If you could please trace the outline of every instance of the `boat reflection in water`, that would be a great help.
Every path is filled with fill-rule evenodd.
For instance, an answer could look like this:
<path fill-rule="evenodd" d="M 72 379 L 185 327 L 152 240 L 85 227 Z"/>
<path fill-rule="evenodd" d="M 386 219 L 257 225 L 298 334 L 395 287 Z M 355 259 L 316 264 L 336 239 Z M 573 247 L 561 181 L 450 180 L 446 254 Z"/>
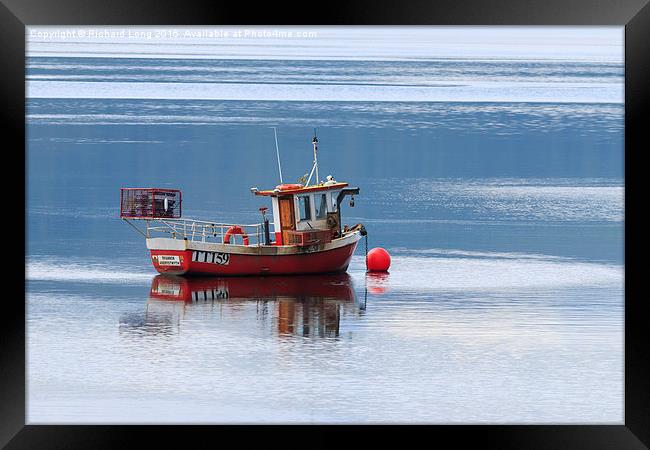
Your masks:
<path fill-rule="evenodd" d="M 338 337 L 342 314 L 350 313 L 356 315 L 362 312 L 366 305 L 358 304 L 351 277 L 345 273 L 326 275 L 304 275 L 261 277 L 235 277 L 189 278 L 161 275 L 156 276 L 152 281 L 146 315 L 165 318 L 165 327 L 169 327 L 170 315 L 175 318 L 174 322 L 180 327 L 183 320 L 191 316 L 192 321 L 205 313 L 204 317 L 214 317 L 214 307 L 218 307 L 222 318 L 227 315 L 233 318 L 232 322 L 239 321 L 242 326 L 256 326 L 255 322 L 261 322 L 281 336 Z"/>

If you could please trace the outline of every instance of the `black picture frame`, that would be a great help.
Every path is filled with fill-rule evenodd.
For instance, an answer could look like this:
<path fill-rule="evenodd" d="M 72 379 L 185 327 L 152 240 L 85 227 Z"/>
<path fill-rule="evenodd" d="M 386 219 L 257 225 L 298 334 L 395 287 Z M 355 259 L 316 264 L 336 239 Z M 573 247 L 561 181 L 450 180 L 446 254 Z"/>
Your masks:
<path fill-rule="evenodd" d="M 450 0 L 398 2 L 374 1 L 341 2 L 333 1 L 321 4 L 297 5 L 273 3 L 260 4 L 213 2 L 184 2 L 72 0 L 49 2 L 45 0 L 2 0 L 0 7 L 0 52 L 2 64 L 2 123 L 5 157 L 11 156 L 12 173 L 20 168 L 27 177 L 26 157 L 18 148 L 25 145 L 25 25 L 155 25 L 250 24 L 351 25 L 612 25 L 625 26 L 625 258 L 625 425 L 505 425 L 501 426 L 443 425 L 408 427 L 332 426 L 294 427 L 252 426 L 47 426 L 25 425 L 25 304 L 13 295 L 5 296 L 0 367 L 0 444 L 10 448 L 109 448 L 133 446 L 138 438 L 150 446 L 180 438 L 208 445 L 224 443 L 227 436 L 247 445 L 267 445 L 275 440 L 286 445 L 339 444 L 354 436 L 385 438 L 396 433 L 406 445 L 415 445 L 414 430 L 427 446 L 452 440 L 455 446 L 469 443 L 490 448 L 556 448 L 623 449 L 646 448 L 650 442 L 650 374 L 648 368 L 650 349 L 649 327 L 644 323 L 649 317 L 634 262 L 640 253 L 639 242 L 642 219 L 638 218 L 640 208 L 628 207 L 642 197 L 638 174 L 643 167 L 639 160 L 645 147 L 643 114 L 650 104 L 650 5 L 647 0 Z M 4 239 L 19 244 L 21 237 L 26 249 L 24 226 L 22 235 L 14 230 Z M 17 284 L 25 266 L 11 262 L 15 274 L 7 275 Z M 297 429 L 310 434 L 308 442 L 301 437 L 290 437 Z M 327 440 L 333 432 L 341 439 Z M 292 21 L 292 12 L 301 15 Z"/>

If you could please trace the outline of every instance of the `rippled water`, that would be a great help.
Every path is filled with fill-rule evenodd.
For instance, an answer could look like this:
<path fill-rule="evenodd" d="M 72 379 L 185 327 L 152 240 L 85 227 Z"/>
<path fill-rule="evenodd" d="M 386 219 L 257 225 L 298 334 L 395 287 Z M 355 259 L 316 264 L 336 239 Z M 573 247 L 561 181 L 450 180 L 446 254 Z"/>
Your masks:
<path fill-rule="evenodd" d="M 362 258 L 357 257 L 344 280 L 301 281 L 274 281 L 218 279 L 184 281 L 171 279 L 161 288 L 159 278 L 102 264 L 30 264 L 28 342 L 30 421 L 64 423 L 326 422 L 553 423 L 594 422 L 614 423 L 622 410 L 622 267 L 523 255 L 502 255 L 437 252 L 407 256 L 396 251 L 390 275 L 365 277 Z M 329 283 L 336 285 L 332 293 L 322 286 Z"/>
<path fill-rule="evenodd" d="M 27 414 L 29 423 L 623 423 L 623 230 L 624 218 L 622 61 L 580 61 L 432 59 L 417 59 L 370 61 L 343 60 L 244 59 L 69 57 L 41 54 L 27 58 Z M 278 126 L 284 178 L 298 178 L 309 168 L 312 128 L 318 127 L 321 170 L 362 188 L 354 209 L 344 206 L 344 223 L 365 223 L 370 247 L 383 246 L 393 255 L 390 274 L 366 275 L 361 241 L 347 275 L 240 279 L 186 279 L 155 276 L 142 239 L 117 218 L 120 186 L 181 187 L 186 216 L 244 223 L 258 222 L 259 199 L 250 195 L 249 186 L 269 187 L 278 184 L 272 126 Z"/>

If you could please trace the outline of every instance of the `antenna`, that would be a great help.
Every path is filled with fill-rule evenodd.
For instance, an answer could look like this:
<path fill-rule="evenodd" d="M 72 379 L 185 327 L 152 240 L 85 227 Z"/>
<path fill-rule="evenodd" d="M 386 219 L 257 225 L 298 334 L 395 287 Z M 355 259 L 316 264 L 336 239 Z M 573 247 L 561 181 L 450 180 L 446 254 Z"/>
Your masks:
<path fill-rule="evenodd" d="M 283 183 L 283 179 L 282 174 L 280 161 L 279 150 L 278 142 L 277 137 L 277 132 L 276 127 L 272 127 L 274 131 L 275 142 L 277 159 L 279 172 L 280 180 L 281 185 Z"/>

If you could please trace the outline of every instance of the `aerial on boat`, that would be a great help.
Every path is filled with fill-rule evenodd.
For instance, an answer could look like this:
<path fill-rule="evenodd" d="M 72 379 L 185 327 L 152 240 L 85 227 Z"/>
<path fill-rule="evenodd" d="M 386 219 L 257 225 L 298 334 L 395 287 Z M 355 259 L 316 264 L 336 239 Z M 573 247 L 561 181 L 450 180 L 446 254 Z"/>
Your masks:
<path fill-rule="evenodd" d="M 159 273 L 178 275 L 207 275 L 218 276 L 241 275 L 282 275 L 346 272 L 359 240 L 367 233 L 362 223 L 352 226 L 342 225 L 341 206 L 345 197 L 350 195 L 350 206 L 354 206 L 354 195 L 359 194 L 359 188 L 336 180 L 329 174 L 324 181 L 319 179 L 317 154 L 319 141 L 315 135 L 312 141 L 314 158 L 313 166 L 308 178 L 301 183 L 289 184 L 283 183 L 276 134 L 276 146 L 281 184 L 267 190 L 261 190 L 256 187 L 250 188 L 252 195 L 271 198 L 272 218 L 267 217 L 268 206 L 259 207 L 262 221 L 256 224 L 230 224 L 182 217 L 182 192 L 177 189 L 149 188 L 121 188 L 121 200 L 120 217 L 132 226 L 145 237 L 153 266 Z M 135 223 L 143 223 L 145 227 L 138 227 Z"/>

